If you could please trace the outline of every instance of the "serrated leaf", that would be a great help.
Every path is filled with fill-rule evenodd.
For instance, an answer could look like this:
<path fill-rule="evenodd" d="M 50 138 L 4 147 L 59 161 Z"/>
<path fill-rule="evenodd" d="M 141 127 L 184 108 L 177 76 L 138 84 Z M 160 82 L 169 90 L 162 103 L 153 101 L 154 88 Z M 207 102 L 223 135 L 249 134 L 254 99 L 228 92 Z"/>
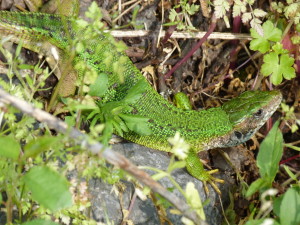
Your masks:
<path fill-rule="evenodd" d="M 266 138 L 263 141 L 260 146 L 260 149 L 257 158 L 257 165 L 259 168 L 259 172 L 262 178 L 263 178 L 271 182 L 273 181 L 278 171 L 279 166 L 279 162 L 282 156 L 283 150 L 283 137 L 281 132 L 278 128 L 279 124 L 278 120 L 273 126 Z"/>
<path fill-rule="evenodd" d="M 263 29 L 261 25 L 261 20 L 258 19 L 254 17 L 250 22 L 250 26 L 255 30 L 256 30 L 259 35 L 263 36 L 264 34 Z"/>
<path fill-rule="evenodd" d="M 254 11 L 253 12 L 256 17 L 263 17 L 267 15 L 268 14 L 264 11 L 260 9 L 254 9 Z"/>
<path fill-rule="evenodd" d="M 23 225 L 61 225 L 52 221 L 40 219 L 36 219 L 34 220 L 20 224 Z"/>
<path fill-rule="evenodd" d="M 263 59 L 264 63 L 261 68 L 261 71 L 264 76 L 268 76 L 271 75 L 271 82 L 275 85 L 277 85 L 281 83 L 283 78 L 290 80 L 290 79 L 295 77 L 296 76 L 295 71 L 296 70 L 292 67 L 294 63 L 294 59 L 288 56 L 288 54 L 283 54 L 279 57 L 277 53 L 273 52 L 270 53 L 265 55 Z"/>
<path fill-rule="evenodd" d="M 292 78 L 296 77 L 295 70 L 292 66 L 293 66 L 294 62 L 294 58 L 289 57 L 289 55 L 287 54 L 282 54 L 280 58 L 280 68 L 284 78 L 288 80 L 292 79 Z"/>
<path fill-rule="evenodd" d="M 299 188 L 289 188 L 285 194 L 284 193 L 283 198 L 280 207 L 280 222 L 281 224 L 290 225 L 299 224 L 300 222 L 300 195 Z"/>
<path fill-rule="evenodd" d="M 102 97 L 106 92 L 108 89 L 108 76 L 106 74 L 102 73 L 100 74 L 99 74 L 94 83 L 90 85 L 90 89 L 89 94 L 92 96 Z"/>
<path fill-rule="evenodd" d="M 233 17 L 240 16 L 242 12 L 243 13 L 246 12 L 246 2 L 243 1 L 243 2 L 239 0 L 236 0 L 234 5 L 233 8 Z"/>
<path fill-rule="evenodd" d="M 16 141 L 13 137 L 9 136 L 0 136 L 0 157 L 4 157 L 9 158 L 16 160 L 18 159 L 20 152 L 21 148 L 19 142 Z"/>
<path fill-rule="evenodd" d="M 169 17 L 170 21 L 174 22 L 176 18 L 177 14 L 178 15 L 176 11 L 173 9 L 171 9 L 169 13 Z"/>
<path fill-rule="evenodd" d="M 299 13 L 299 7 L 300 9 L 299 2 L 291 3 L 290 1 L 290 4 L 286 7 L 284 9 L 284 14 L 287 18 L 294 17 L 296 12 L 298 11 Z"/>
<path fill-rule="evenodd" d="M 48 167 L 44 166 L 37 166 L 30 169 L 28 173 L 23 177 L 26 186 L 31 192 L 33 199 L 46 208 L 52 211 L 56 211 L 68 207 L 72 205 L 72 198 L 66 178 Z"/>
<path fill-rule="evenodd" d="M 250 31 L 251 35 L 253 38 L 253 39 L 250 43 L 250 49 L 255 51 L 257 50 L 261 52 L 261 53 L 265 53 L 270 49 L 270 45 L 269 41 L 273 41 L 275 42 L 280 41 L 282 33 L 282 31 L 274 26 L 272 22 L 268 20 L 262 26 L 263 32 L 263 36 L 258 33 L 255 29 L 251 28 Z"/>
<path fill-rule="evenodd" d="M 272 22 L 268 20 L 269 21 L 267 21 L 262 25 L 264 33 L 264 37 L 268 40 L 275 42 L 280 41 L 282 35 L 282 31 L 280 29 L 276 28 Z"/>
<path fill-rule="evenodd" d="M 244 13 L 242 16 L 242 22 L 245 24 L 246 23 L 252 19 L 252 14 L 250 13 Z"/>
<path fill-rule="evenodd" d="M 278 42 L 275 42 L 277 43 L 273 45 L 272 48 L 273 49 L 275 53 L 280 54 L 285 54 L 289 53 L 289 51 L 285 49 L 284 49 L 282 44 Z"/>
<path fill-rule="evenodd" d="M 281 83 L 282 81 L 282 76 L 280 75 L 278 54 L 274 52 L 272 52 L 270 53 L 265 55 L 263 59 L 264 63 L 261 68 L 261 71 L 264 76 L 267 76 L 272 75 L 271 80 L 273 84 L 277 85 Z"/>

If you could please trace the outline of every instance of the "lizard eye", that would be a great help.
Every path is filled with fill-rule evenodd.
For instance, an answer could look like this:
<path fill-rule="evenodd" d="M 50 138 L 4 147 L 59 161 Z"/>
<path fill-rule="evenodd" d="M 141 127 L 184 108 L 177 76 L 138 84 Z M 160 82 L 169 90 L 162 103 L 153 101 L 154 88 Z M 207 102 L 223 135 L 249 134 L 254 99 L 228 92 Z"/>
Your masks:
<path fill-rule="evenodd" d="M 241 139 L 242 137 L 242 133 L 238 131 L 234 131 L 234 133 L 237 138 L 237 139 Z"/>
<path fill-rule="evenodd" d="M 254 113 L 254 117 L 258 118 L 263 114 L 263 110 L 261 109 L 260 109 Z"/>

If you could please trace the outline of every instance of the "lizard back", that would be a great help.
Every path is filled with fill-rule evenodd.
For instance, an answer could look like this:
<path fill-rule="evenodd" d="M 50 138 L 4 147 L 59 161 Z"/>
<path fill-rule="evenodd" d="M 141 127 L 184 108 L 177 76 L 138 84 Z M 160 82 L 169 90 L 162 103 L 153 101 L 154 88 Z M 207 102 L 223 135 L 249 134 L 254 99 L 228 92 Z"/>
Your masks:
<path fill-rule="evenodd" d="M 132 132 L 124 133 L 124 138 L 133 142 L 160 150 L 167 151 L 171 150 L 170 146 L 168 142 L 168 138 L 174 136 L 177 130 L 182 135 L 195 151 L 203 150 L 203 146 L 210 142 L 215 141 L 217 138 L 231 135 L 234 128 L 234 123 L 229 119 L 229 115 L 220 107 L 197 111 L 192 110 L 186 111 L 175 107 L 164 99 L 147 83 L 144 91 L 141 97 L 132 106 L 133 110 L 129 113 L 149 118 L 148 123 L 152 131 L 152 135 L 146 135 L 142 136 Z M 75 56 L 74 61 L 83 61 L 93 68 L 99 73 L 103 73 L 107 74 L 109 87 L 106 96 L 109 96 L 109 101 L 116 101 L 124 98 L 130 89 L 139 81 L 147 82 L 139 70 L 133 64 L 129 58 L 122 52 L 118 52 L 115 46 L 111 42 L 111 37 L 103 32 L 99 32 L 99 37 L 90 41 L 89 46 L 83 51 Z M 27 47 L 31 49 L 30 46 L 33 43 L 48 42 L 57 47 L 62 51 L 64 55 L 69 55 L 69 40 L 76 35 L 81 35 L 74 31 L 71 18 L 58 15 L 51 15 L 39 13 L 17 13 L 0 11 L 0 29 L 2 33 L 11 34 L 28 41 Z M 119 76 L 115 71 L 112 65 L 106 62 L 108 57 L 111 63 L 118 62 L 121 67 L 125 68 L 123 74 L 124 82 L 120 81 Z M 214 144 L 214 147 L 222 147 L 226 146 L 226 141 Z M 269 105 L 270 101 L 268 97 L 264 103 Z M 97 48 L 97 54 L 94 52 Z"/>

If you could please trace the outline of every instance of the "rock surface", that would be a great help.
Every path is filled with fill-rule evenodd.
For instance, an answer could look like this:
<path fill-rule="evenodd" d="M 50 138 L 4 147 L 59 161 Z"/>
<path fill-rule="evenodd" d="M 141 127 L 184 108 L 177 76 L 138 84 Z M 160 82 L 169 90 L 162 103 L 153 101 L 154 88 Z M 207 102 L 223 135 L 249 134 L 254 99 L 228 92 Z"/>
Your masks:
<path fill-rule="evenodd" d="M 126 181 L 122 181 L 126 188 L 123 190 L 121 199 L 112 190 L 113 185 L 106 184 L 98 179 L 90 180 L 89 186 L 92 199 L 92 215 L 95 220 L 107 223 L 107 219 L 110 221 L 114 221 L 114 224 L 121 224 L 123 215 L 121 209 L 128 209 L 135 190 L 133 184 Z M 148 166 L 164 170 L 167 168 L 170 158 L 166 153 L 160 151 L 154 150 L 132 143 L 126 143 L 113 145 L 113 149 L 126 157 L 133 163 L 139 166 Z M 134 223 L 139 225 L 146 224 L 160 224 L 156 209 L 151 199 L 143 201 L 137 197 L 128 219 Z M 215 225 L 221 224 L 223 215 L 222 215 L 220 199 L 218 195 L 210 188 L 209 202 L 204 208 L 208 224 Z M 188 182 L 193 182 L 200 195 L 202 201 L 208 200 L 203 189 L 203 183 L 189 175 L 185 169 L 179 169 L 171 173 L 180 186 L 184 189 Z M 229 201 L 228 194 L 232 180 L 220 172 L 220 178 L 225 180 L 225 184 L 219 185 L 219 187 L 222 193 L 222 203 L 225 209 Z M 171 214 L 168 208 L 167 216 L 173 224 L 183 224 L 181 221 L 181 216 L 177 215 Z M 169 188 L 173 187 L 172 183 L 166 178 L 159 181 L 164 187 Z M 183 198 L 177 190 L 174 190 L 174 193 L 183 200 Z M 149 170 L 148 173 L 153 174 Z"/>

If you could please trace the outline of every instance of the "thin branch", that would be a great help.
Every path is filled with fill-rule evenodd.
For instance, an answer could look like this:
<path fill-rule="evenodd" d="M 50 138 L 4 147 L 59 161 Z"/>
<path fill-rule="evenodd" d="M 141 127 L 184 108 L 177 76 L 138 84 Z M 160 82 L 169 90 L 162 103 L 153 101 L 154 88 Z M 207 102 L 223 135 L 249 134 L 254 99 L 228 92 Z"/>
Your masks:
<path fill-rule="evenodd" d="M 72 127 L 68 127 L 67 124 L 48 113 L 40 109 L 34 107 L 30 104 L 25 101 L 11 95 L 0 88 L 0 103 L 8 104 L 20 110 L 24 113 L 30 116 L 43 123 L 47 124 L 49 128 L 53 129 L 60 133 L 68 135 L 74 142 L 76 144 L 80 145 L 81 147 L 90 151 L 94 154 L 97 154 L 105 159 L 110 163 L 121 168 L 133 176 L 139 181 L 145 185 L 151 188 L 151 190 L 161 195 L 174 205 L 176 208 L 182 212 L 184 216 L 192 220 L 195 224 L 206 225 L 208 224 L 206 222 L 199 219 L 194 211 L 184 202 L 177 197 L 172 193 L 167 191 L 164 187 L 154 180 L 146 173 L 133 164 L 126 158 L 122 155 L 118 153 L 113 151 L 109 148 L 105 148 L 101 143 L 95 141 L 91 141 L 91 138 L 87 135 L 82 133 L 78 130 Z"/>
<path fill-rule="evenodd" d="M 112 31 L 104 31 L 106 32 L 110 32 L 111 35 L 117 38 L 123 38 L 140 37 L 149 36 L 154 31 L 146 30 L 114 30 Z M 212 32 L 207 39 L 214 39 L 233 40 L 237 39 L 240 40 L 252 40 L 252 38 L 249 34 L 243 33 L 232 33 Z M 208 32 L 182 32 L 174 31 L 171 36 L 170 38 L 174 38 L 179 39 L 179 38 L 190 39 L 199 39 L 203 37 Z M 164 37 L 165 36 L 167 31 L 161 31 L 160 36 L 160 37 Z"/>

